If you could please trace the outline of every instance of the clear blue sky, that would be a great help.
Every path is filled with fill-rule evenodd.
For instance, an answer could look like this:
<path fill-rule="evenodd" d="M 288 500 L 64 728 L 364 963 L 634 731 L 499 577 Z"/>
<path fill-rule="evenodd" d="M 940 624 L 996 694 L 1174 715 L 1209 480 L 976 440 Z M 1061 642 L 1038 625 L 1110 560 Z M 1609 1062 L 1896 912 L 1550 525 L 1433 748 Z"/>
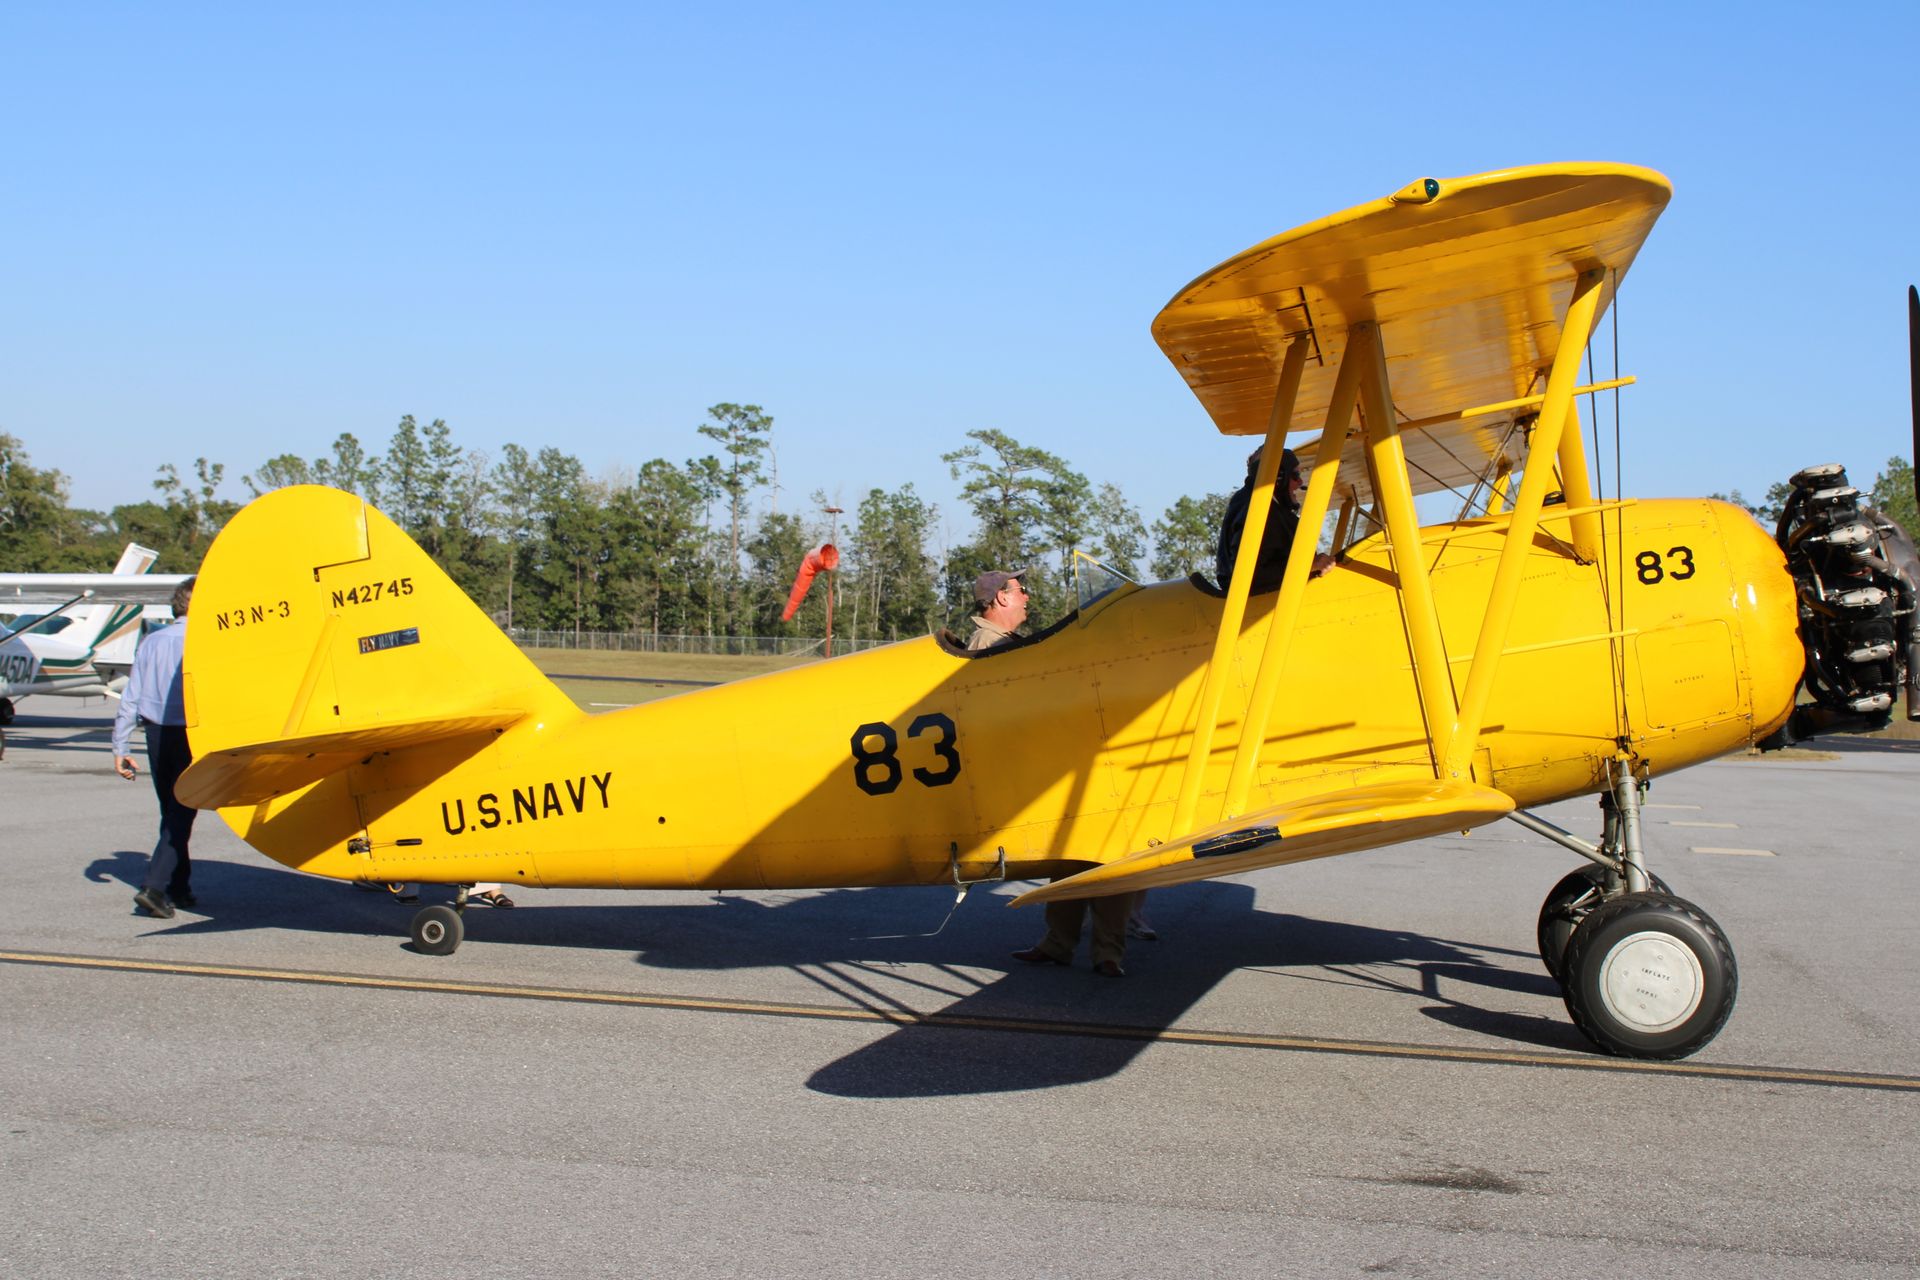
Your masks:
<path fill-rule="evenodd" d="M 1865 482 L 1890 454 L 1910 452 L 1903 290 L 1920 276 L 1920 95 L 1913 70 L 1920 6 L 1355 5 L 421 5 L 12 5 L 1 23 L 0 424 L 94 508 L 145 497 L 158 464 L 223 461 L 236 499 L 240 474 L 281 451 L 318 456 L 342 430 L 379 449 L 401 414 L 446 418 L 463 446 L 560 446 L 596 472 L 707 451 L 692 430 L 715 401 L 759 402 L 775 416 L 783 506 L 911 481 L 966 533 L 940 453 L 993 426 L 1121 486 L 1150 520 L 1180 495 L 1230 487 L 1247 446 L 1219 438 L 1147 332 L 1156 310 L 1193 275 L 1269 235 L 1428 176 L 1570 159 L 1620 160 L 1664 170 L 1677 192 L 1622 293 L 1628 492 L 1761 491 L 1805 463 L 1840 459 Z"/>

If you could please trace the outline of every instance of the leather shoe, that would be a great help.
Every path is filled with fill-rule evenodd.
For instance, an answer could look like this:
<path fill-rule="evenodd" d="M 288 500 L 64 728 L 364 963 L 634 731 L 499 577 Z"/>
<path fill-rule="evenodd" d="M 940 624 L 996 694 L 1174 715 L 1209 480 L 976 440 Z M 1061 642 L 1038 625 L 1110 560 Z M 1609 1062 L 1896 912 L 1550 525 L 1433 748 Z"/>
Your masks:
<path fill-rule="evenodd" d="M 1021 961 L 1032 964 L 1044 964 L 1067 965 L 1070 961 L 1062 960 L 1040 947 L 1036 946 L 1013 952 L 1012 957 Z"/>
<path fill-rule="evenodd" d="M 1093 968 L 1095 973 L 1111 978 L 1119 978 L 1124 976 L 1124 970 L 1118 962 L 1113 960 L 1103 960 L 1094 964 Z"/>
<path fill-rule="evenodd" d="M 174 907 L 164 894 L 154 890 L 143 888 L 135 894 L 136 907 L 143 913 L 157 918 L 166 919 L 173 918 L 175 914 Z"/>

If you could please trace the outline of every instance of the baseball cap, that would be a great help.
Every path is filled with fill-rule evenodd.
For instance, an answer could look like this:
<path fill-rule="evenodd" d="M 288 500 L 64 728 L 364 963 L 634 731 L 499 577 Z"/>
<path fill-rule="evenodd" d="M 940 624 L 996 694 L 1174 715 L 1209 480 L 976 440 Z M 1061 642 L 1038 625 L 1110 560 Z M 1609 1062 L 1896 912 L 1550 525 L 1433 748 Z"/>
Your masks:
<path fill-rule="evenodd" d="M 1013 570 L 991 570 L 978 575 L 974 585 L 974 592 L 977 602 L 983 605 L 989 604 L 1009 582 L 1027 577 L 1029 570 L 1022 568 Z"/>

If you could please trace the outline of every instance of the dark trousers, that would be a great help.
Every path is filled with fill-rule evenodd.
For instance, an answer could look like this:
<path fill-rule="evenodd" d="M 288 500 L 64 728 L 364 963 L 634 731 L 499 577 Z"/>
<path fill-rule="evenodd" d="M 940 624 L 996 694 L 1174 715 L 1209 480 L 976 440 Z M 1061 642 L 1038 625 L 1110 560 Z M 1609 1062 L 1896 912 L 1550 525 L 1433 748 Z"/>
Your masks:
<path fill-rule="evenodd" d="M 192 761 L 186 728 L 180 725 L 165 725 L 143 720 L 149 769 L 160 807 L 159 837 L 152 855 L 144 889 L 176 896 L 189 892 L 191 869 L 189 840 L 196 810 L 179 802 L 174 796 L 175 783 Z"/>

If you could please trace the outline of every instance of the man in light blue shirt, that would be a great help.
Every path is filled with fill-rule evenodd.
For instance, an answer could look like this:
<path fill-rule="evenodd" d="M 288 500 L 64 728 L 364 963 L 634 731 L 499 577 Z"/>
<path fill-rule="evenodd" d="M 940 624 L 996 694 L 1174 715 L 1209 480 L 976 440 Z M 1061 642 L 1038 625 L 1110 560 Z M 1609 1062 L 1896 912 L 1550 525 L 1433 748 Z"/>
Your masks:
<path fill-rule="evenodd" d="M 162 919 L 174 917 L 176 904 L 192 909 L 196 902 L 190 887 L 191 865 L 188 844 L 196 811 L 175 799 L 175 784 L 192 760 L 187 734 L 182 689 L 182 663 L 188 612 L 195 579 L 190 578 L 175 589 L 171 602 L 176 622 L 144 639 L 139 646 L 115 717 L 112 744 L 115 771 L 130 781 L 138 774 L 129 743 L 136 722 L 143 728 L 149 766 L 161 813 L 159 834 L 143 887 L 134 896 L 137 911 Z"/>

